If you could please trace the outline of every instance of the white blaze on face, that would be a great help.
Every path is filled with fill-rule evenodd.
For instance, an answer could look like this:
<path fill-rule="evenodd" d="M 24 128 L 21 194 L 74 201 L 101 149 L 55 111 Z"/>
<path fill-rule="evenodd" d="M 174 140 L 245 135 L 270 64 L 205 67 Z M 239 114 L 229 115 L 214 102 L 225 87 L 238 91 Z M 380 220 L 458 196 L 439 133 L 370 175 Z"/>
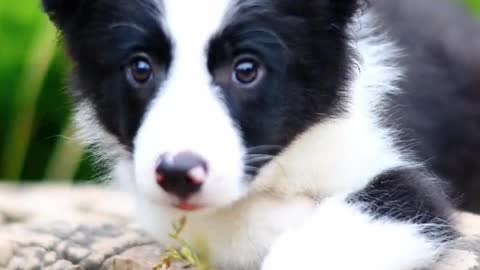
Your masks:
<path fill-rule="evenodd" d="M 173 202 L 174 198 L 163 191 L 157 184 L 155 178 L 155 169 L 161 155 L 167 153 L 174 154 L 184 151 L 194 152 L 202 157 L 208 163 L 209 173 L 207 180 L 199 193 L 192 197 L 192 202 L 209 206 L 220 206 L 239 198 L 242 193 L 243 158 L 244 152 L 240 134 L 236 128 L 220 95 L 221 89 L 211 84 L 212 79 L 207 67 L 207 49 L 210 40 L 219 29 L 229 8 L 229 0 L 194 1 L 188 0 L 163 0 L 163 26 L 173 44 L 173 61 L 166 80 L 158 91 L 157 96 L 151 103 L 136 137 L 134 153 L 135 175 L 138 188 L 142 195 L 152 200 L 167 204 Z"/>

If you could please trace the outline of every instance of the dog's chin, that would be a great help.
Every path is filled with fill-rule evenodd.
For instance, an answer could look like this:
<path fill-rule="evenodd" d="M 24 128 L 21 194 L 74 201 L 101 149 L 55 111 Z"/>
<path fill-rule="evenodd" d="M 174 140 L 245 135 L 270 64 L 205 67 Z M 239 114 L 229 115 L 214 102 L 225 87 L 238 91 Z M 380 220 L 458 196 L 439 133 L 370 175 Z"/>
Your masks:
<path fill-rule="evenodd" d="M 148 198 L 147 200 L 152 204 L 159 208 L 172 212 L 187 214 L 201 214 L 210 213 L 230 208 L 238 202 L 247 197 L 248 190 L 238 190 L 238 192 L 210 192 L 207 191 L 199 193 L 186 200 L 182 200 L 173 197 L 163 192 L 159 191 L 160 193 L 155 196 L 151 196 L 154 194 L 138 194 L 142 199 Z"/>
<path fill-rule="evenodd" d="M 220 201 L 211 201 L 207 199 L 205 200 L 198 200 L 192 199 L 194 200 L 180 201 L 172 201 L 164 206 L 169 208 L 174 211 L 186 214 L 198 214 L 216 212 L 216 211 L 230 208 L 243 198 L 245 198 L 245 195 L 239 195 L 237 196 L 233 196 L 227 199 Z"/>
<path fill-rule="evenodd" d="M 206 215 L 217 212 L 217 211 L 228 208 L 233 206 L 237 200 L 233 200 L 229 203 L 219 204 L 206 203 L 184 202 L 178 203 L 180 202 L 161 202 L 150 200 L 151 204 L 155 205 L 155 207 L 159 209 L 163 209 L 164 211 L 178 215 Z"/>

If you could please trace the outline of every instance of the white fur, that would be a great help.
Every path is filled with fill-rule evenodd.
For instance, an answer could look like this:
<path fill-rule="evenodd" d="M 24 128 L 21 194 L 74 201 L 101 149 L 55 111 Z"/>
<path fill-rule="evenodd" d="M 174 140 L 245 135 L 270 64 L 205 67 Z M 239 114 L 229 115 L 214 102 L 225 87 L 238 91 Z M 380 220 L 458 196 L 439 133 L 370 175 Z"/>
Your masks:
<path fill-rule="evenodd" d="M 92 104 L 86 99 L 76 105 L 74 117 L 74 122 L 76 129 L 76 139 L 89 146 L 96 156 L 97 162 L 106 164 L 112 168 L 110 174 L 99 176 L 101 180 L 105 181 L 119 189 L 126 191 L 131 191 L 136 189 L 132 159 L 132 155 L 124 148 L 117 138 L 104 129 L 97 119 L 98 118 Z"/>
<path fill-rule="evenodd" d="M 97 116 L 92 103 L 86 99 L 76 105 L 74 119 L 75 126 L 77 130 L 76 135 L 77 139 L 78 139 L 87 145 L 91 146 L 97 157 L 100 161 L 109 163 L 109 164 L 114 165 L 118 160 L 129 159 L 131 155 L 121 144 L 116 137 L 111 134 L 99 123 Z"/>
<path fill-rule="evenodd" d="M 424 235 L 420 234 L 421 226 L 414 224 L 407 224 L 393 221 L 386 219 L 374 220 L 372 216 L 360 210 L 361 206 L 348 205 L 342 197 L 338 197 L 324 200 L 315 210 L 311 218 L 303 226 L 289 231 L 280 237 L 274 244 L 263 265 L 262 270 L 281 270 L 300 269 L 319 270 L 323 269 L 338 270 L 349 270 L 353 269 L 366 270 L 408 270 L 429 268 L 439 257 L 441 252 L 436 243 L 429 241 Z"/>
<path fill-rule="evenodd" d="M 237 199 L 243 195 L 245 190 L 242 184 L 244 151 L 240 135 L 233 123 L 225 106 L 217 92 L 222 90 L 212 85 L 211 78 L 207 68 L 206 50 L 211 37 L 219 30 L 230 1 L 220 0 L 210 0 L 208 5 L 200 1 L 164 0 L 163 7 L 165 15 L 164 26 L 173 42 L 173 62 L 170 67 L 168 77 L 161 87 L 157 96 L 151 103 L 134 142 L 135 146 L 134 156 L 136 181 L 139 192 L 149 200 L 168 205 L 177 203 L 177 199 L 163 191 L 155 182 L 155 169 L 162 154 L 176 154 L 183 151 L 191 151 L 203 157 L 208 162 L 209 174 L 199 193 L 189 199 L 190 203 L 209 207 L 222 206 Z"/>
<path fill-rule="evenodd" d="M 301 197 L 279 198 L 265 194 L 257 194 L 251 193 L 246 197 L 226 208 L 197 213 L 188 214 L 187 225 L 182 235 L 190 243 L 196 247 L 200 244 L 206 244 L 208 255 L 218 270 L 234 270 L 259 269 L 263 257 L 267 254 L 268 250 L 275 238 L 287 229 L 298 226 L 310 216 L 315 206 L 315 202 L 309 198 Z M 148 232 L 162 243 L 169 243 L 168 233 L 172 231 L 171 223 L 177 221 L 185 214 L 167 207 L 151 203 L 140 198 L 137 202 L 137 214 L 143 226 Z"/>

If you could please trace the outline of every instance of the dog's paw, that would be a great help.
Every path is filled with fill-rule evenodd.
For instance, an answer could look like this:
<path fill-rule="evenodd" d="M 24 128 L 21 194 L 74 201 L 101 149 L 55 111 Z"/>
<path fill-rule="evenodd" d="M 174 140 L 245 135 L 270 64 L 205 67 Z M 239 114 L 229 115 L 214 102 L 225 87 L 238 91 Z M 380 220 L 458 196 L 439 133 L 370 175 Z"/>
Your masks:
<path fill-rule="evenodd" d="M 301 226 L 285 233 L 274 242 L 262 265 L 262 270 L 286 270 L 297 269 L 320 270 L 349 270 L 353 269 L 372 270 L 404 270 L 429 268 L 438 256 L 438 250 L 434 243 L 422 235 L 418 225 L 386 219 L 376 219 L 367 212 L 362 211 L 361 207 L 349 204 L 335 198 L 325 200 L 315 211 L 311 219 Z"/>
<path fill-rule="evenodd" d="M 276 270 L 307 269 L 314 270 L 318 265 L 318 253 L 313 249 L 311 249 L 311 243 L 306 236 L 307 232 L 300 230 L 296 230 L 284 234 L 275 242 L 265 259 L 262 265 L 262 270 Z"/>
<path fill-rule="evenodd" d="M 355 250 L 355 241 L 350 242 L 348 236 L 346 239 L 344 234 L 353 230 L 347 226 L 355 226 L 350 219 L 354 217 L 354 210 L 348 205 L 344 203 L 343 198 L 331 198 L 325 200 L 315 211 L 312 217 L 301 226 L 286 232 L 275 241 L 272 246 L 262 265 L 262 270 L 276 270 L 305 269 L 314 270 L 318 269 L 341 270 L 351 270 L 352 264 L 346 262 L 354 258 L 353 253 Z"/>

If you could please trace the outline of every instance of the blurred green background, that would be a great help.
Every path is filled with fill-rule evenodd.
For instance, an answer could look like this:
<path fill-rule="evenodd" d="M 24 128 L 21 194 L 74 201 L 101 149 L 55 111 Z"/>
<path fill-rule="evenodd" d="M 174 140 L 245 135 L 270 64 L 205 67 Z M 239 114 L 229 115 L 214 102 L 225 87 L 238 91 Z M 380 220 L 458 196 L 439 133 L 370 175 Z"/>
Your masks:
<path fill-rule="evenodd" d="M 14 0 L 0 0 L 0 179 L 9 179 L 9 181 L 34 181 L 72 179 L 76 181 L 95 179 L 98 175 L 92 167 L 92 160 L 85 150 L 74 140 L 70 123 L 70 110 L 69 101 L 65 92 L 66 82 L 69 66 L 61 47 L 61 43 L 53 27 L 41 12 L 39 0 L 22 1 Z M 480 15 L 480 0 L 462 0 L 473 13 Z"/>
<path fill-rule="evenodd" d="M 55 30 L 41 11 L 40 0 L 26 1 L 8 0 L 0 0 L 0 179 L 8 179 L 12 181 L 40 181 L 44 179 L 92 179 L 96 176 L 93 172 L 89 156 L 76 141 L 71 139 L 73 135 L 70 123 L 70 109 L 68 97 L 65 91 L 69 66 L 62 49 L 61 43 Z"/>

